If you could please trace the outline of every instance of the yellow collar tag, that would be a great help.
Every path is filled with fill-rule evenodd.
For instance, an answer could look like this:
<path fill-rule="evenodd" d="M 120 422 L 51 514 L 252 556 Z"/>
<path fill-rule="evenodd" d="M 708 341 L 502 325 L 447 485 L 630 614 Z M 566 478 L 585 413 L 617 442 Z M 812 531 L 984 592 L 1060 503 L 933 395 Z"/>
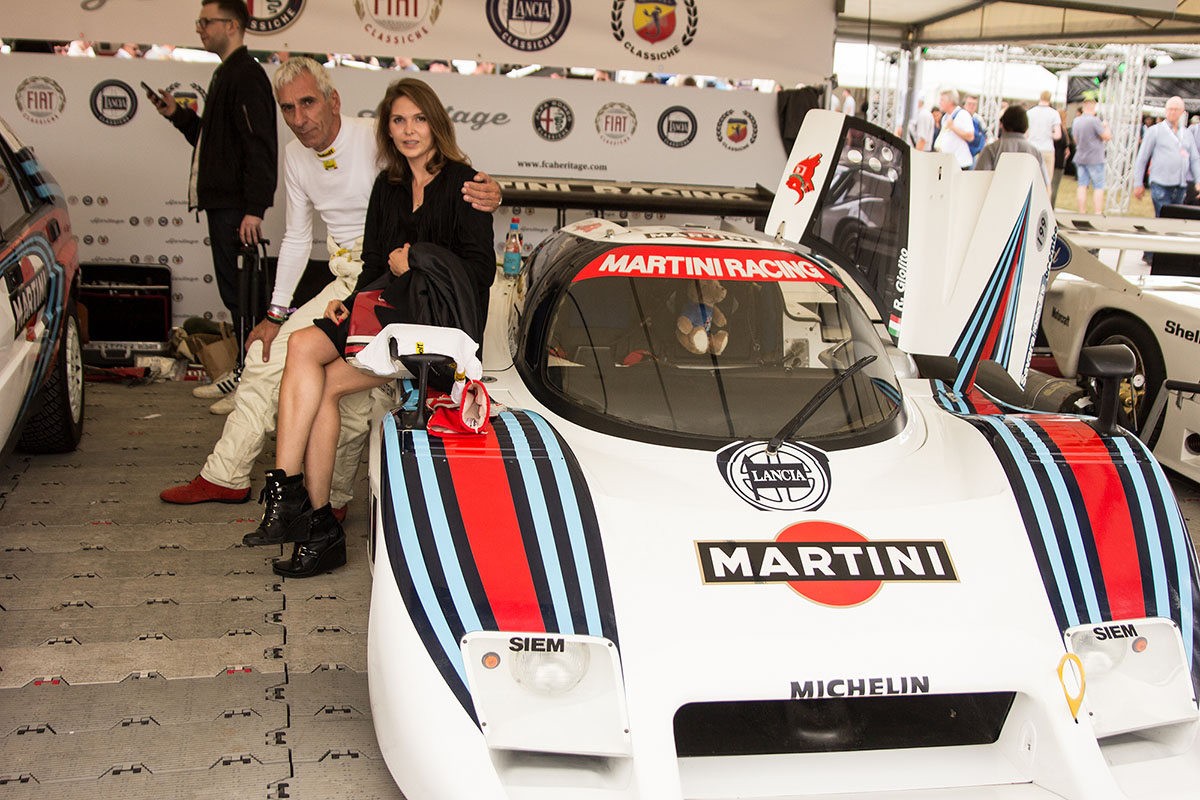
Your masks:
<path fill-rule="evenodd" d="M 336 170 L 338 167 L 337 163 L 335 159 L 322 160 L 322 165 L 326 171 L 332 170 Z"/>

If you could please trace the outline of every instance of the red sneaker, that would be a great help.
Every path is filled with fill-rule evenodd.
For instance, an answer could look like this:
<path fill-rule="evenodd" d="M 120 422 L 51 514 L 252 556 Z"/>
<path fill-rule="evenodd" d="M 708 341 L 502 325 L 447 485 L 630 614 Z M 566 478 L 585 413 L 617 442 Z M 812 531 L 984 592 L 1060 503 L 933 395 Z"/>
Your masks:
<path fill-rule="evenodd" d="M 215 502 L 231 504 L 245 503 L 250 499 L 251 491 L 249 487 L 241 490 L 223 487 L 206 480 L 202 476 L 198 476 L 185 485 L 170 488 L 160 492 L 160 499 L 166 502 L 176 504 L 193 504 L 205 502 Z"/>
<path fill-rule="evenodd" d="M 344 522 L 347 515 L 348 505 L 336 508 L 332 508 L 332 514 L 339 524 Z"/>

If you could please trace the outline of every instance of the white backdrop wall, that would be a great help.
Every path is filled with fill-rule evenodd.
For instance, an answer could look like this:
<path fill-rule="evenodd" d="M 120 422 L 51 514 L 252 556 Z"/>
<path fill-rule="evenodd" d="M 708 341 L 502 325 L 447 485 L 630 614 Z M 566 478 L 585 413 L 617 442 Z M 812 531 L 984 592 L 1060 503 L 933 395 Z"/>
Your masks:
<path fill-rule="evenodd" d="M 191 149 L 184 138 L 155 112 L 138 86 L 141 81 L 193 96 L 201 108 L 213 65 L 9 53 L 0 57 L 0 114 L 53 172 L 68 198 L 74 231 L 80 238 L 80 261 L 108 263 L 161 263 L 171 266 L 174 321 L 197 315 L 226 316 L 213 281 L 204 221 L 187 210 L 186 187 Z M 775 185 L 785 162 L 772 95 L 661 86 L 421 73 L 451 109 L 461 146 L 477 167 L 495 175 L 733 186 Z M 334 69 L 334 79 L 348 116 L 372 114 L 387 84 L 398 77 L 419 73 Z M 548 99 L 557 99 L 572 110 L 574 127 L 558 141 L 548 141 L 535 132 L 534 113 Z M 283 231 L 283 180 L 264 223 L 274 253 Z M 523 221 L 528 247 L 551 229 L 553 214 L 542 210 L 529 217 Z M 690 139 L 676 128 L 666 139 L 659 134 L 659 117 L 687 121 L 687 114 L 674 109 L 685 109 L 696 120 Z M 513 210 L 505 206 L 495 216 L 501 238 Z M 316 230 L 314 258 L 324 259 L 324 230 Z M 280 150 L 293 136 L 279 118 Z"/>
<path fill-rule="evenodd" d="M 709 0 L 249 0 L 253 20 L 247 44 L 253 49 L 348 53 L 382 56 L 479 59 L 493 62 L 645 70 L 781 80 L 786 85 L 819 82 L 832 71 L 835 13 L 833 0 L 754 0 L 744 3 Z M 3 35 L 20 38 L 150 42 L 184 44 L 196 41 L 193 22 L 201 8 L 199 0 L 5 0 Z"/>

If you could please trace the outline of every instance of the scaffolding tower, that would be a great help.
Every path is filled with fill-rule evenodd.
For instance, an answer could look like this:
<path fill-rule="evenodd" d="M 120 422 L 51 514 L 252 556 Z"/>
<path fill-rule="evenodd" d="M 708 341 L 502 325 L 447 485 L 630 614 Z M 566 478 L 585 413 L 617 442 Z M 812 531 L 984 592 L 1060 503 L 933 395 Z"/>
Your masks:
<path fill-rule="evenodd" d="M 984 70 L 982 91 L 979 100 L 978 113 L 984 125 L 986 136 L 989 141 L 999 137 L 999 119 L 1005 68 L 1008 62 L 1009 47 L 1006 45 L 988 46 L 984 54 Z"/>
<path fill-rule="evenodd" d="M 874 62 L 868 78 L 867 95 L 868 99 L 867 120 L 892 133 L 904 123 L 908 91 L 909 60 L 912 54 L 906 50 L 881 51 Z"/>
<path fill-rule="evenodd" d="M 1122 45 L 1117 52 L 1110 52 L 1106 67 L 1107 78 L 1099 85 L 1100 99 L 1098 114 L 1109 123 L 1112 136 L 1106 147 L 1106 192 L 1104 209 L 1106 214 L 1124 214 L 1128 212 L 1134 183 L 1134 163 L 1140 142 L 1142 111 L 1148 70 L 1146 45 Z"/>

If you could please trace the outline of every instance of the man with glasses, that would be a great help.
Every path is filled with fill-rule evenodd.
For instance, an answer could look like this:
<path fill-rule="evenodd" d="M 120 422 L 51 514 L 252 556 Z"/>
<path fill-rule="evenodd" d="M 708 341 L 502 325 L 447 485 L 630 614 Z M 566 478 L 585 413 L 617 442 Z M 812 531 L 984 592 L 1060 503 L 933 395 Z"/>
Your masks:
<path fill-rule="evenodd" d="M 1165 106 L 1165 120 L 1149 128 L 1143 137 L 1134 168 L 1134 197 L 1140 201 L 1145 195 L 1143 176 L 1149 163 L 1149 180 L 1151 196 L 1156 218 L 1161 216 L 1163 206 L 1183 203 L 1188 175 L 1200 175 L 1200 154 L 1195 141 L 1180 121 L 1186 107 L 1180 96 L 1169 98 Z M 1142 260 L 1153 264 L 1153 253 L 1145 253 Z"/>
<path fill-rule="evenodd" d="M 209 84 L 202 116 L 176 104 L 174 97 L 164 90 L 151 98 L 160 114 L 171 122 L 194 146 L 189 183 L 189 207 L 206 211 L 216 279 L 222 301 L 235 320 L 249 310 L 239 307 L 236 273 L 239 243 L 256 244 L 262 236 L 261 225 L 266 209 L 272 205 L 277 181 L 277 142 L 274 103 L 269 79 L 242 43 L 250 16 L 244 0 L 204 0 L 195 28 L 205 49 L 222 58 Z M 236 381 L 215 381 L 231 390 Z"/>

